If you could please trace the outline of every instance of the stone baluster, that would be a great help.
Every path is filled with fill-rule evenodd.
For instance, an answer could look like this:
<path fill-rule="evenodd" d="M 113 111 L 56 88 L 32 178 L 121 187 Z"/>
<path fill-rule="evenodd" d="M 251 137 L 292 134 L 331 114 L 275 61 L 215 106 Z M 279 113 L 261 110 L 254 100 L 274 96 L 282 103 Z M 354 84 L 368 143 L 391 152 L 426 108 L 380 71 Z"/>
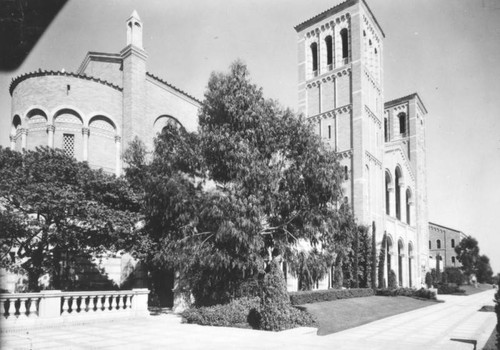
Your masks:
<path fill-rule="evenodd" d="M 84 302 L 85 309 L 85 313 L 88 313 L 90 311 L 91 305 L 93 308 L 92 298 L 89 296 L 87 296 L 82 299 L 82 302 Z"/>
<path fill-rule="evenodd" d="M 98 312 L 102 312 L 104 311 L 105 303 L 105 296 L 101 295 L 99 295 L 97 299 L 97 310 Z"/>
<path fill-rule="evenodd" d="M 115 295 L 114 298 L 115 305 L 114 310 L 119 311 L 120 309 L 119 300 L 121 296 L 117 295 Z"/>
<path fill-rule="evenodd" d="M 112 311 L 113 311 L 113 303 L 114 295 L 110 295 L 108 298 L 108 306 L 107 310 Z"/>
<path fill-rule="evenodd" d="M 103 307 L 104 307 L 103 311 L 109 311 L 110 301 L 110 296 L 108 295 L 104 295 Z"/>
<path fill-rule="evenodd" d="M 126 309 L 126 304 L 125 299 L 126 301 L 126 295 L 122 294 L 120 297 L 120 304 L 119 308 L 121 311 L 125 311 Z"/>
<path fill-rule="evenodd" d="M 19 304 L 19 318 L 22 318 L 27 317 L 26 311 L 27 312 L 26 304 L 28 300 L 28 298 L 19 298 L 20 303 Z"/>
<path fill-rule="evenodd" d="M 69 297 L 63 296 L 62 298 L 63 302 L 62 309 L 62 315 L 68 315 L 69 313 L 69 303 L 68 301 Z"/>
<path fill-rule="evenodd" d="M 30 298 L 30 300 L 28 312 L 28 317 L 36 317 L 37 315 L 37 303 L 38 299 L 36 298 Z"/>
<path fill-rule="evenodd" d="M 7 299 L 0 299 L 0 319 L 5 317 L 6 318 L 7 318 L 5 306 Z"/>

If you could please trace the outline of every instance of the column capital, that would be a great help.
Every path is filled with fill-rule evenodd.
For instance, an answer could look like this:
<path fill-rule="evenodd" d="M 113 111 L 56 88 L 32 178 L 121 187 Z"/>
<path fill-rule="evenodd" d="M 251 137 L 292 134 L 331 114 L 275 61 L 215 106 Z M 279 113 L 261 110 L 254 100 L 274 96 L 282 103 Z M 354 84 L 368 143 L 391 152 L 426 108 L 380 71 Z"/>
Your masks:
<path fill-rule="evenodd" d="M 26 128 L 20 128 L 19 131 L 21 134 L 27 135 L 28 133 L 28 129 Z"/>
<path fill-rule="evenodd" d="M 90 133 L 90 129 L 87 127 L 83 127 L 82 129 L 82 133 L 83 135 L 87 135 L 87 137 Z"/>
<path fill-rule="evenodd" d="M 55 130 L 55 126 L 53 125 L 47 125 L 47 132 L 54 132 Z"/>
<path fill-rule="evenodd" d="M 16 138 L 15 135 L 10 135 L 9 138 L 11 142 L 15 142 Z"/>
<path fill-rule="evenodd" d="M 121 142 L 121 136 L 117 135 L 115 135 L 114 139 L 115 137 L 115 142 L 117 143 Z"/>

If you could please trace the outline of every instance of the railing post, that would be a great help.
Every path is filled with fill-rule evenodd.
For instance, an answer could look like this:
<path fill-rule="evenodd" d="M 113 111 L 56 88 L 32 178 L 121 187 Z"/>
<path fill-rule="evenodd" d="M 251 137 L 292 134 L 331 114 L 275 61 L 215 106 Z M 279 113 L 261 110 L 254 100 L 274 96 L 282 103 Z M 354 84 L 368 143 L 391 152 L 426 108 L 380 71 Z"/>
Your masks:
<path fill-rule="evenodd" d="M 6 313 L 5 307 L 5 303 L 7 299 L 0 299 L 0 319 L 5 317 L 5 311 Z"/>
<path fill-rule="evenodd" d="M 145 315 L 149 315 L 148 310 L 148 298 L 149 290 L 146 288 L 141 288 L 139 289 L 132 289 L 133 294 L 134 293 L 132 301 L 132 308 L 136 316 L 139 315 L 141 316 Z"/>
<path fill-rule="evenodd" d="M 39 310 L 39 318 L 50 318 L 59 317 L 61 314 L 61 290 L 51 290 L 49 291 L 42 291 L 40 292 L 42 295 L 40 299 Z"/>

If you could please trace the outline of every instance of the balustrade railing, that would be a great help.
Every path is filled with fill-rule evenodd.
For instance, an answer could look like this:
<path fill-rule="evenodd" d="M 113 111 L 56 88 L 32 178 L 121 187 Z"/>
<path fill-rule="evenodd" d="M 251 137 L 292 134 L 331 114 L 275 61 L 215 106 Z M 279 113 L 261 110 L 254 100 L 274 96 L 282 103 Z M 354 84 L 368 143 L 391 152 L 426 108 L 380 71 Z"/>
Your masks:
<path fill-rule="evenodd" d="M 19 324 L 23 323 L 25 320 L 29 322 L 46 319 L 56 320 L 57 318 L 62 319 L 81 318 L 84 316 L 99 318 L 105 316 L 113 317 L 147 315 L 147 302 L 149 290 L 145 289 L 134 289 L 123 291 L 96 291 L 76 292 L 44 291 L 35 293 L 0 294 L 0 323 L 7 325 L 12 322 Z"/>

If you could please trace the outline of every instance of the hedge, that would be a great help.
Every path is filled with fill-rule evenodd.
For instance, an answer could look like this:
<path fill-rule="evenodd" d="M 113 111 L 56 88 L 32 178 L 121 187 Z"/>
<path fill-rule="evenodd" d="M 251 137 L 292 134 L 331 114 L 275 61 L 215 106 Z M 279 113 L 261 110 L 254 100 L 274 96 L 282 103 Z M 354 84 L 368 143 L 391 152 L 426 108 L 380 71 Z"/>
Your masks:
<path fill-rule="evenodd" d="M 461 289 L 456 286 L 444 285 L 439 285 L 438 288 L 438 294 L 465 294 L 465 290 Z"/>
<path fill-rule="evenodd" d="M 425 299 L 429 299 L 436 300 L 436 293 L 432 291 L 422 288 L 418 290 L 410 288 L 401 288 L 391 289 L 388 288 L 384 289 L 377 289 L 376 294 L 378 296 L 403 296 L 420 298 Z"/>
<path fill-rule="evenodd" d="M 341 299 L 346 299 L 362 297 L 373 296 L 374 294 L 373 289 L 365 288 L 355 288 L 353 289 L 333 289 L 323 290 L 307 291 L 289 292 L 290 300 L 293 305 L 300 305 L 310 303 L 329 301 Z"/>

